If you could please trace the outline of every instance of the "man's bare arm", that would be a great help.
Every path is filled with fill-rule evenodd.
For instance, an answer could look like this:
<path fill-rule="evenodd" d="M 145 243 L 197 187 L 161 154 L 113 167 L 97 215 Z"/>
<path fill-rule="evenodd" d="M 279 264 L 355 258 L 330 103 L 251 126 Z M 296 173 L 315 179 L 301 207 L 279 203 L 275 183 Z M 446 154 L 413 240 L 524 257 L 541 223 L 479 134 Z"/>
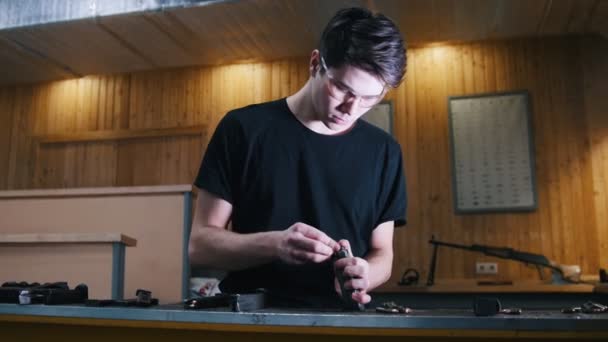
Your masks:
<path fill-rule="evenodd" d="M 191 264 L 218 269 L 231 270 L 236 270 L 248 268 L 270 262 L 279 259 L 287 263 L 296 264 L 312 262 L 318 263 L 329 259 L 334 251 L 339 248 L 337 243 L 322 232 L 315 228 L 302 223 L 295 223 L 286 230 L 246 234 L 235 233 L 226 229 L 231 216 L 233 208 L 230 203 L 200 188 L 197 200 L 195 213 L 189 243 L 189 255 Z"/>

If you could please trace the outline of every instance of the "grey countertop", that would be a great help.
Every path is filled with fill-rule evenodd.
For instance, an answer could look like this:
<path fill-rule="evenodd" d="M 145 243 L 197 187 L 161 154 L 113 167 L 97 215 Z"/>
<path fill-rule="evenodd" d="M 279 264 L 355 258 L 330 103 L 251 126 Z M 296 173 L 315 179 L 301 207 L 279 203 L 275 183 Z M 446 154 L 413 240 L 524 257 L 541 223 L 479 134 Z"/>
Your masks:
<path fill-rule="evenodd" d="M 575 331 L 596 332 L 608 332 L 608 313 L 600 314 L 564 314 L 557 310 L 526 310 L 520 315 L 499 315 L 488 317 L 476 317 L 471 310 L 453 309 L 435 309 L 415 310 L 410 314 L 382 314 L 370 309 L 364 312 L 349 312 L 325 310 L 268 309 L 251 312 L 232 312 L 227 309 L 184 310 L 180 305 L 164 305 L 147 308 L 121 307 L 88 307 L 80 305 L 50 306 L 38 305 L 0 304 L 0 315 L 16 315 L 94 319 L 128 320 L 160 322 L 256 325 L 306 327 L 372 328 L 385 329 L 454 329 L 477 330 L 504 330 L 556 332 Z"/>

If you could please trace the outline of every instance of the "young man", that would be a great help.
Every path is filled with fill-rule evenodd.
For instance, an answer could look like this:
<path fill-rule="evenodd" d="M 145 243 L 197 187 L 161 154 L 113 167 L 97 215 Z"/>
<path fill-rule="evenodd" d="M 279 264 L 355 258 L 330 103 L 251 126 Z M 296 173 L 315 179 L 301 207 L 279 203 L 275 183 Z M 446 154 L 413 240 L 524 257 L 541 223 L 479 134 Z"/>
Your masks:
<path fill-rule="evenodd" d="M 298 92 L 285 99 L 250 106 L 229 112 L 220 122 L 207 148 L 195 184 L 200 189 L 189 246 L 191 264 L 230 271 L 219 287 L 223 292 L 240 293 L 262 288 L 288 296 L 324 296 L 337 299 L 340 290 L 335 277 L 338 271 L 351 278 L 345 284 L 346 289 L 356 289 L 352 296 L 355 301 L 364 304 L 371 300 L 368 292 L 390 278 L 393 254 L 392 247 L 394 225 L 405 225 L 406 193 L 400 146 L 390 135 L 358 118 L 383 99 L 388 89 L 398 86 L 404 75 L 406 62 L 404 43 L 395 24 L 381 14 L 374 15 L 365 9 L 352 8 L 339 11 L 329 22 L 322 35 L 318 49 L 312 52 L 309 66 L 310 78 Z M 352 256 L 333 263 L 331 257 L 342 246 L 352 250 Z M 233 230 L 225 229 L 230 221 Z"/>

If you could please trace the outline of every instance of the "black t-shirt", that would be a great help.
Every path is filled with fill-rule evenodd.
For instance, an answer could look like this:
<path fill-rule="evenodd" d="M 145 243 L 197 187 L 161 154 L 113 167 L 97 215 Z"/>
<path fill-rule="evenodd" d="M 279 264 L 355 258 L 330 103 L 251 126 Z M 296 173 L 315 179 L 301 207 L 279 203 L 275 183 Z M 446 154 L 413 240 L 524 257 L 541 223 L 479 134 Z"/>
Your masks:
<path fill-rule="evenodd" d="M 341 135 L 332 136 L 315 133 L 298 121 L 287 105 L 286 98 L 275 101 L 249 106 L 229 112 L 220 122 L 208 146 L 196 179 L 195 185 L 233 204 L 232 225 L 234 232 L 245 233 L 287 229 L 296 222 L 302 222 L 321 230 L 335 240 L 348 239 L 355 256 L 363 257 L 368 253 L 372 231 L 381 223 L 394 220 L 396 226 L 405 224 L 406 200 L 405 180 L 400 146 L 389 134 L 362 120 L 358 120 L 350 131 Z M 277 261 L 259 267 L 229 273 L 219 287 L 225 292 L 244 292 L 262 288 L 316 295 L 334 294 L 333 270 L 329 262 L 296 266 Z"/>

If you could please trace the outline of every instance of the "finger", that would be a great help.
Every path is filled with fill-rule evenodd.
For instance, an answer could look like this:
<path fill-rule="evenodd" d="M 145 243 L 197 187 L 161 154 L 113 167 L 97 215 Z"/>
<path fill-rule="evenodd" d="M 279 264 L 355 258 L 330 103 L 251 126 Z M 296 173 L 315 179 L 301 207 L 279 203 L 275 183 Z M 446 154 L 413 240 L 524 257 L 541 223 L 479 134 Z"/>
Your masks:
<path fill-rule="evenodd" d="M 299 264 L 312 262 L 315 263 L 320 263 L 325 261 L 330 258 L 330 256 L 313 253 L 300 250 L 293 250 L 290 254 L 291 258 L 293 259 L 295 263 Z"/>
<path fill-rule="evenodd" d="M 345 266 L 343 270 L 343 275 L 352 278 L 364 278 L 367 276 L 367 272 L 366 268 L 362 265 L 355 264 L 355 265 L 350 264 L 346 266 Z"/>
<path fill-rule="evenodd" d="M 339 240 L 338 244 L 342 247 L 346 248 L 348 251 L 350 256 L 352 256 L 352 250 L 349 241 L 345 239 L 340 239 L 342 240 Z"/>
<path fill-rule="evenodd" d="M 357 258 L 349 257 L 345 258 L 339 259 L 334 262 L 334 268 L 337 269 L 343 269 L 350 266 L 354 266 L 357 265 Z"/>
<path fill-rule="evenodd" d="M 367 279 L 363 278 L 354 278 L 349 280 L 344 283 L 345 288 L 350 289 L 361 291 L 366 291 L 369 286 L 369 282 Z"/>
<path fill-rule="evenodd" d="M 316 240 L 310 239 L 301 235 L 301 238 L 295 238 L 291 241 L 293 246 L 304 251 L 313 253 L 320 254 L 327 256 L 331 256 L 333 253 L 333 249 L 326 245 Z"/>
<path fill-rule="evenodd" d="M 365 291 L 354 291 L 352 297 L 355 301 L 362 304 L 366 304 L 370 302 L 371 300 L 371 296 Z"/>
<path fill-rule="evenodd" d="M 351 258 L 344 258 L 342 259 L 335 260 L 333 265 L 335 273 L 336 272 L 340 271 L 339 272 L 343 273 L 344 269 L 350 265 L 351 265 L 351 261 L 348 259 L 353 259 Z"/>
<path fill-rule="evenodd" d="M 323 232 L 316 228 L 306 224 L 302 223 L 298 227 L 297 231 L 299 232 L 308 238 L 316 240 L 328 246 L 334 251 L 338 245 L 338 243 Z"/>

